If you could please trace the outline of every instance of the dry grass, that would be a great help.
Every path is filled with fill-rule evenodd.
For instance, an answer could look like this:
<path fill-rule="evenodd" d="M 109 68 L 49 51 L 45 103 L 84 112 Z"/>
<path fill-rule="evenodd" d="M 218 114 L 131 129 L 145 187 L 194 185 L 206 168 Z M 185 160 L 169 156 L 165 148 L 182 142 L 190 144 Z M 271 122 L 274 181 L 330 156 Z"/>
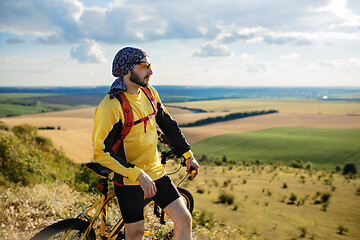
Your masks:
<path fill-rule="evenodd" d="M 306 229 L 306 239 L 321 239 L 325 240 L 332 239 L 357 239 L 360 234 L 359 222 L 360 218 L 360 203 L 359 196 L 355 194 L 360 185 L 360 179 L 352 180 L 347 180 L 342 176 L 323 171 L 312 172 L 312 176 L 303 170 L 284 168 L 280 170 L 272 170 L 272 166 L 248 167 L 235 166 L 231 169 L 227 167 L 219 167 L 203 166 L 199 177 L 187 186 L 193 194 L 196 200 L 196 211 L 202 210 L 211 213 L 218 219 L 233 229 L 241 227 L 254 234 L 256 233 L 266 239 L 300 239 L 301 229 Z M 328 192 L 332 194 L 327 211 L 323 211 L 321 205 L 315 204 L 313 198 L 317 192 Z M 228 205 L 216 203 L 221 192 L 232 193 L 235 197 L 234 204 Z M 337 234 L 337 229 L 341 224 L 349 228 L 349 232 L 347 236 Z M 291 193 L 296 194 L 298 199 L 293 206 L 288 204 Z M 332 177 L 331 185 L 324 184 L 324 180 Z M 305 183 L 302 183 L 301 175 L 305 177 Z M 205 193 L 198 193 L 198 189 L 203 189 Z M 297 206 L 297 202 L 302 200 L 305 202 Z M 282 188 L 285 181 L 287 188 Z M 230 183 L 223 184 L 230 179 Z"/>
<path fill-rule="evenodd" d="M 41 229 L 59 220 L 68 218 L 75 217 L 79 214 L 79 209 L 90 203 L 94 196 L 87 194 L 82 194 L 73 190 L 65 184 L 54 183 L 49 185 L 41 184 L 35 186 L 31 188 L 27 187 L 21 187 L 9 188 L 0 194 L 0 238 L 6 240 L 28 239 Z"/>

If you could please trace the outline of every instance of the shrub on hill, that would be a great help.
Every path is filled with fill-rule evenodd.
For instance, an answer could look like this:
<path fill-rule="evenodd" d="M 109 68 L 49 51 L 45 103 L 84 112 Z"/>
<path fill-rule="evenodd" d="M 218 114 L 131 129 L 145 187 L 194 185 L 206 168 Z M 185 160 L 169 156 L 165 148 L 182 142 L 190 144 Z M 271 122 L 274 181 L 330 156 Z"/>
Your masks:
<path fill-rule="evenodd" d="M 16 126 L 11 129 L 8 127 L 2 127 L 0 134 L 0 178 L 2 185 L 8 187 L 15 183 L 24 186 L 32 185 L 40 183 L 48 183 L 58 181 L 67 182 L 75 186 L 76 185 L 81 186 L 81 182 L 84 182 L 80 166 L 73 163 L 67 158 L 63 152 L 59 151 L 53 147 L 51 139 L 37 135 L 37 129 L 31 125 L 25 124 L 23 125 Z"/>
<path fill-rule="evenodd" d="M 298 168 L 303 168 L 304 166 L 304 164 L 302 160 L 296 159 L 295 160 L 291 160 L 289 163 L 290 168 L 291 167 Z"/>
<path fill-rule="evenodd" d="M 230 205 L 234 203 L 235 196 L 232 194 L 224 192 L 223 192 L 219 195 L 218 199 L 218 203 L 226 204 Z"/>
<path fill-rule="evenodd" d="M 347 163 L 344 167 L 343 171 L 343 175 L 352 174 L 356 174 L 357 172 L 357 170 L 355 164 L 351 163 Z"/>

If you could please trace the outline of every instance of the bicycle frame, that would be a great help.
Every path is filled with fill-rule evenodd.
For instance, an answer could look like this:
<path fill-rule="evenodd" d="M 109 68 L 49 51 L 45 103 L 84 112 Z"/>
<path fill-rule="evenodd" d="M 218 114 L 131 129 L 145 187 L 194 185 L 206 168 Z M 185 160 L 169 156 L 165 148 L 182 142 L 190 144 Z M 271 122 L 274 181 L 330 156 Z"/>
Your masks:
<path fill-rule="evenodd" d="M 123 226 L 123 218 L 120 219 L 110 231 L 107 237 L 105 236 L 106 232 L 106 217 L 108 208 L 107 205 L 112 198 L 116 197 L 115 191 L 108 192 L 108 183 L 106 182 L 111 179 L 102 177 L 103 178 L 99 181 L 103 181 L 103 189 L 99 190 L 102 194 L 101 198 L 94 203 L 90 206 L 84 209 L 82 213 L 79 214 L 76 218 L 88 221 L 89 225 L 79 240 L 82 240 L 88 235 L 97 219 L 101 216 L 100 221 L 100 239 L 113 240 L 117 237 L 121 230 Z M 159 213 L 161 224 L 164 220 L 165 214 L 162 209 L 160 215 Z M 165 169 L 167 164 L 165 155 L 162 159 L 162 164 Z M 95 213 L 92 214 L 90 213 L 95 210 Z M 154 215 L 156 213 L 154 208 Z M 68 236 L 66 233 L 64 237 Z M 179 186 L 182 181 L 177 185 Z M 184 180 L 186 176 L 182 179 Z M 150 201 L 152 200 L 148 199 Z"/>

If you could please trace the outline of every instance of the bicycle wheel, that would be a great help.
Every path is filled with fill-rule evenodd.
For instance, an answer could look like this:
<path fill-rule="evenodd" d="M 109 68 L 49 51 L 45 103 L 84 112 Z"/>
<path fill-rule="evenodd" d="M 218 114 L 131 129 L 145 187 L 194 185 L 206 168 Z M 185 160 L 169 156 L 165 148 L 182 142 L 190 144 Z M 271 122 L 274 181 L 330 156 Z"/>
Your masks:
<path fill-rule="evenodd" d="M 145 229 L 152 232 L 148 239 L 173 239 L 174 231 L 174 224 L 170 218 L 166 214 L 163 223 L 160 222 L 160 218 L 154 214 L 155 208 L 160 215 L 161 210 L 158 206 L 156 209 L 153 201 L 148 201 L 150 202 L 145 202 L 146 206 L 144 207 L 145 223 Z M 192 194 L 186 189 L 181 187 L 177 187 L 180 194 L 185 203 L 186 206 L 190 213 L 192 213 L 194 208 L 194 200 Z"/>
<path fill-rule="evenodd" d="M 88 227 L 89 223 L 83 220 L 72 218 L 74 219 L 68 219 L 57 222 L 47 227 L 38 233 L 32 238 L 29 240 L 47 240 L 64 239 L 62 240 L 69 239 L 80 239 L 80 238 L 86 229 Z M 96 238 L 94 229 L 91 228 L 91 229 L 88 235 L 85 239 L 88 240 L 95 240 Z"/>

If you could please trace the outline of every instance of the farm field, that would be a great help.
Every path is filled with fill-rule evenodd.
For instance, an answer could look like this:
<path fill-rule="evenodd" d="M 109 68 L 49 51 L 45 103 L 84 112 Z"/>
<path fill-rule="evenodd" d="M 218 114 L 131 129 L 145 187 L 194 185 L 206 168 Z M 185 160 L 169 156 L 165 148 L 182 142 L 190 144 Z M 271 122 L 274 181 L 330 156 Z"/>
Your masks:
<path fill-rule="evenodd" d="M 0 117 L 15 116 L 27 114 L 32 114 L 55 111 L 66 110 L 75 108 L 84 107 L 85 106 L 76 106 L 76 107 L 65 104 L 58 103 L 54 103 L 42 102 L 35 99 L 38 98 L 42 98 L 57 97 L 57 94 L 35 93 L 0 93 Z"/>
<path fill-rule="evenodd" d="M 224 134 L 246 132 L 250 132 L 265 129 L 281 127 L 329 128 L 360 128 L 360 115 L 355 114 L 360 104 L 349 102 L 350 107 L 334 107 L 335 102 L 320 102 L 328 107 L 323 109 L 332 108 L 338 110 L 337 114 L 318 114 L 317 112 L 313 114 L 307 113 L 309 105 L 306 103 L 295 108 L 294 112 L 284 112 L 240 119 L 198 127 L 182 128 L 187 140 L 192 144 L 211 137 Z M 93 126 L 93 118 L 95 107 L 90 108 L 78 109 L 37 114 L 25 115 L 15 117 L 1 118 L 1 120 L 10 125 L 17 125 L 27 123 L 39 127 L 53 126 L 54 128 L 60 127 L 61 130 L 39 130 L 40 134 L 51 138 L 55 146 L 63 149 L 66 154 L 75 162 L 82 163 L 90 161 L 92 157 L 92 149 L 91 134 Z M 166 106 L 173 117 L 180 123 L 186 123 L 209 117 L 229 114 L 223 111 L 217 106 L 218 111 L 203 113 L 194 113 L 190 111 Z M 247 100 L 241 101 L 235 99 L 225 101 L 234 105 L 234 109 L 245 111 L 252 110 Z M 217 104 L 222 101 L 206 101 L 206 105 L 200 107 L 208 110 Z M 290 107 L 293 102 L 284 100 L 282 104 Z M 264 100 L 258 101 L 263 105 L 266 101 Z M 204 104 L 201 102 L 195 102 L 195 103 Z M 244 108 L 245 104 L 249 107 Z M 190 102 L 185 104 L 194 104 Z"/>
<path fill-rule="evenodd" d="M 279 239 L 284 240 L 296 239 L 339 240 L 359 240 L 360 232 L 359 224 L 360 220 L 360 196 L 356 194 L 360 186 L 360 179 L 348 180 L 338 174 L 333 174 L 329 171 L 308 171 L 280 166 L 259 165 L 245 166 L 233 165 L 231 166 L 202 166 L 201 172 L 196 179 L 188 183 L 186 187 L 193 193 L 196 200 L 195 210 L 206 213 L 208 217 L 224 223 L 234 229 L 243 229 L 267 240 Z M 324 204 L 315 204 L 316 200 L 320 199 L 320 195 L 328 193 L 332 195 L 324 212 Z M 233 200 L 229 204 L 219 203 L 219 196 L 224 195 Z M 337 233 L 340 225 L 349 231 L 343 235 Z M 293 193 L 296 197 L 294 204 L 290 204 L 290 197 Z"/>
<path fill-rule="evenodd" d="M 237 133 L 221 135 L 206 139 L 200 142 L 193 144 L 192 148 L 194 152 L 201 156 L 201 154 L 206 154 L 206 156 L 221 159 L 225 156 L 229 160 L 237 162 L 252 162 L 259 161 L 266 164 L 280 162 L 286 165 L 292 160 L 300 160 L 305 163 L 311 162 L 314 167 L 333 169 L 337 166 L 341 166 L 345 163 L 353 163 L 360 167 L 360 129 L 340 129 L 306 128 L 274 128 L 270 129 L 244 133 Z"/>
<path fill-rule="evenodd" d="M 221 99 L 223 100 L 209 101 L 197 101 L 191 102 L 169 103 L 168 106 L 176 106 L 202 109 L 211 112 L 241 112 L 255 110 L 267 110 L 274 109 L 284 113 L 297 113 L 320 114 L 350 114 L 355 115 L 360 114 L 360 102 L 333 101 L 313 100 L 287 99 Z"/>

